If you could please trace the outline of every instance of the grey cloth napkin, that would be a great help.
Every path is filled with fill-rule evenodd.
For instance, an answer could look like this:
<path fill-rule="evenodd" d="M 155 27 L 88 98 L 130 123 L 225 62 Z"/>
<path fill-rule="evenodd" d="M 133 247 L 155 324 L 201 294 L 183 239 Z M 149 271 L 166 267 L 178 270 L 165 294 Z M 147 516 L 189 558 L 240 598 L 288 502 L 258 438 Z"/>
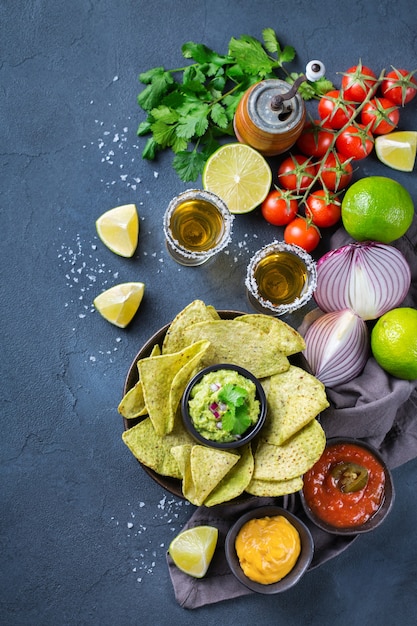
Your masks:
<path fill-rule="evenodd" d="M 361 375 L 349 382 L 327 390 L 330 406 L 321 415 L 320 419 L 327 437 L 342 436 L 354 437 L 372 444 L 381 452 L 389 467 L 394 468 L 417 457 L 417 381 L 403 381 L 390 376 L 379 367 L 371 356 Z M 305 517 L 298 494 L 288 498 L 252 498 L 233 504 L 226 504 L 208 508 L 203 506 L 196 509 L 184 529 L 204 524 L 216 526 L 219 530 L 219 539 L 215 554 L 204 579 L 191 578 L 177 569 L 167 553 L 167 561 L 176 599 L 180 606 L 191 609 L 253 593 L 231 575 L 223 549 L 226 535 L 233 522 L 249 509 L 267 504 L 277 504 L 289 509 L 302 518 L 312 533 L 315 546 L 315 553 L 310 569 L 317 567 L 345 550 L 359 536 L 341 537 L 326 533 L 317 528 Z M 404 255 L 410 266 L 412 277 L 412 284 L 406 299 L 401 305 L 417 308 L 417 217 L 405 236 L 393 243 Z M 330 248 L 334 249 L 351 241 L 342 227 L 332 236 Z"/>

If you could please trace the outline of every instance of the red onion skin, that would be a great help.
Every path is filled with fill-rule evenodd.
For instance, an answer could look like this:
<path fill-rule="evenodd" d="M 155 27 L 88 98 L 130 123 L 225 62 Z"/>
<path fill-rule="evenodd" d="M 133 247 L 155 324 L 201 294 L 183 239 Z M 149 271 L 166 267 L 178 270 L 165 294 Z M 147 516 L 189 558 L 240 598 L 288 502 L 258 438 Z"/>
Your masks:
<path fill-rule="evenodd" d="M 325 312 L 341 310 L 349 308 L 366 321 L 376 319 L 389 310 L 400 305 L 408 292 L 411 282 L 411 272 L 408 264 L 401 252 L 392 246 L 375 242 L 352 242 L 337 249 L 329 251 L 317 261 L 317 287 L 314 294 L 314 298 L 319 308 Z"/>
<path fill-rule="evenodd" d="M 339 384 L 348 382 L 361 373 L 369 356 L 369 332 L 365 321 L 350 310 L 345 310 L 326 313 L 314 321 L 305 333 L 306 348 L 303 353 L 314 375 L 327 387 L 333 387 Z M 334 352 L 329 359 L 325 353 L 332 348 Z"/>

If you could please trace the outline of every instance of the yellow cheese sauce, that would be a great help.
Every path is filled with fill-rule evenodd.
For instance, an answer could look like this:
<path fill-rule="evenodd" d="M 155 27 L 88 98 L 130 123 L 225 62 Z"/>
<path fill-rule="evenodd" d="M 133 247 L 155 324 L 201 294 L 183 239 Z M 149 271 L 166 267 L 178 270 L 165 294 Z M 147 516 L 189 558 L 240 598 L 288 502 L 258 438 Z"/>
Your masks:
<path fill-rule="evenodd" d="M 298 531 L 284 516 L 277 516 L 260 518 L 250 520 L 243 525 L 238 534 L 235 541 L 235 546 L 242 570 L 249 579 L 262 584 L 269 584 L 277 582 L 283 578 L 292 570 L 296 563 L 301 550 L 301 544 Z"/>

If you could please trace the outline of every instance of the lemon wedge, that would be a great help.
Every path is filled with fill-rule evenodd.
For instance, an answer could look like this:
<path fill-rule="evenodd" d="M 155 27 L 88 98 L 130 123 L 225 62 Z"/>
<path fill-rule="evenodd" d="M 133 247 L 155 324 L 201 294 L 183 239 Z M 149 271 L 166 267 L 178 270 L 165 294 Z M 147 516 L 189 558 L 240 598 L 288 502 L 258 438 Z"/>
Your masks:
<path fill-rule="evenodd" d="M 125 204 L 109 210 L 100 216 L 96 221 L 96 228 L 98 235 L 101 240 L 111 251 L 120 256 L 127 257 L 132 257 L 137 247 L 139 232 L 139 222 L 137 210 L 135 204 Z"/>
<path fill-rule="evenodd" d="M 264 157 L 250 146 L 239 143 L 229 143 L 219 148 L 209 157 L 205 165 L 202 176 L 203 187 L 219 196 L 226 204 L 231 214 L 241 214 L 250 212 L 262 203 L 270 190 L 272 179 L 271 169 Z"/>
<path fill-rule="evenodd" d="M 196 578 L 202 578 L 206 573 L 214 554 L 218 539 L 218 528 L 203 525 L 188 529 L 182 532 L 173 539 L 169 547 L 169 553 L 176 566 L 185 573 Z"/>
<path fill-rule="evenodd" d="M 124 328 L 130 323 L 137 311 L 142 300 L 145 288 L 144 282 L 129 282 L 116 285 L 98 295 L 94 300 L 93 303 L 98 312 L 108 321 L 118 327 Z"/>
<path fill-rule="evenodd" d="M 417 131 L 398 131 L 376 137 L 375 142 L 375 151 L 379 160 L 386 165 L 393 169 L 408 172 L 413 171 L 416 157 L 417 141 Z"/>

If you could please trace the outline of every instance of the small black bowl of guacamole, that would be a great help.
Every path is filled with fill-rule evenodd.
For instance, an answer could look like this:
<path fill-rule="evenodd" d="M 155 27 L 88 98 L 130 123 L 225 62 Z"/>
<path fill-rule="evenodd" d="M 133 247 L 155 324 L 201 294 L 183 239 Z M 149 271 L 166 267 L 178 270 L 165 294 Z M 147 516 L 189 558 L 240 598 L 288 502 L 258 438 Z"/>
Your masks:
<path fill-rule="evenodd" d="M 237 365 L 229 364 L 217 364 L 205 368 L 196 374 L 189 382 L 182 397 L 181 406 L 183 421 L 185 426 L 194 439 L 203 444 L 214 448 L 227 449 L 241 447 L 253 439 L 260 431 L 266 418 L 267 404 L 264 390 L 260 382 L 250 371 Z"/>

